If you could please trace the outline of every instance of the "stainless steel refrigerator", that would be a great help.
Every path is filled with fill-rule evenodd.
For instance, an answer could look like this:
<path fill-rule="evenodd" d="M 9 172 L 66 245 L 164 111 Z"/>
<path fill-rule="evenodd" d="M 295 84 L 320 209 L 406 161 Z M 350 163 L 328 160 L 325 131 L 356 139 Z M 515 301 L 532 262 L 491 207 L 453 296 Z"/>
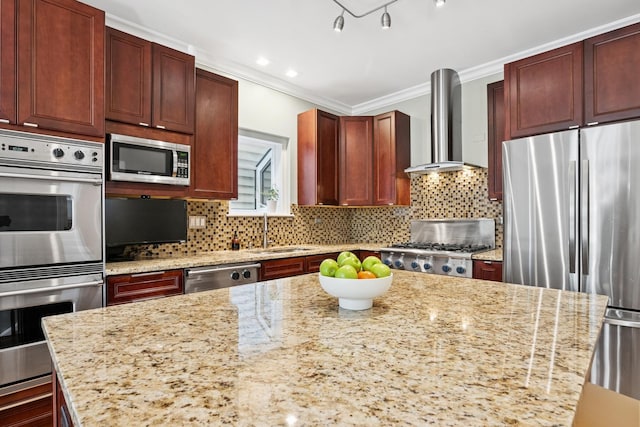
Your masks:
<path fill-rule="evenodd" d="M 640 400 L 640 120 L 566 131 L 503 142 L 504 278 L 505 282 L 609 295 L 607 316 L 592 363 L 591 382 Z"/>

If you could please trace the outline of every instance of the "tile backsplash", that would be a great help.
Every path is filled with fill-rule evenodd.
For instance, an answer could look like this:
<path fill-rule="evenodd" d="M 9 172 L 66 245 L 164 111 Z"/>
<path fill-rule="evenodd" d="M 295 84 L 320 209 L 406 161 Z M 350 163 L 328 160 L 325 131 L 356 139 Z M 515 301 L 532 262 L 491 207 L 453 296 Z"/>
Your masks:
<path fill-rule="evenodd" d="M 487 170 L 480 168 L 466 170 L 414 176 L 411 181 L 411 207 L 372 207 L 360 208 L 291 206 L 292 216 L 268 218 L 268 237 L 271 245 L 334 244 L 347 243 L 391 243 L 409 240 L 409 224 L 412 219 L 445 218 L 468 218 L 477 217 L 494 218 L 496 222 L 496 247 L 502 247 L 503 228 L 501 223 L 502 201 L 489 201 L 487 189 Z M 227 216 L 228 201 L 201 201 L 193 200 L 188 202 L 188 215 L 206 216 L 206 227 L 188 229 L 188 242 L 180 244 L 168 244 L 146 247 L 135 248 L 141 256 L 158 256 L 162 257 L 195 255 L 205 252 L 229 249 L 234 232 L 238 232 L 241 248 L 260 247 L 263 241 L 263 217 Z"/>

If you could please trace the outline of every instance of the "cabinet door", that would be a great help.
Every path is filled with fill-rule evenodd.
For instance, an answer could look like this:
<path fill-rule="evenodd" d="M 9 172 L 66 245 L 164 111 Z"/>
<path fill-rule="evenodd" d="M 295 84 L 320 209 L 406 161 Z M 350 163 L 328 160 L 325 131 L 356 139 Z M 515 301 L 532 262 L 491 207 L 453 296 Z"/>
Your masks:
<path fill-rule="evenodd" d="M 152 47 L 153 63 L 153 80 L 152 123 L 154 127 L 164 129 L 191 134 L 194 132 L 195 111 L 195 58 L 190 55 L 153 43 Z"/>
<path fill-rule="evenodd" d="M 502 200 L 502 187 L 503 183 L 502 174 L 502 142 L 506 140 L 505 135 L 504 93 L 504 81 L 500 81 L 487 85 L 488 121 L 488 196 L 490 200 Z"/>
<path fill-rule="evenodd" d="M 294 258 L 277 259 L 273 260 L 261 261 L 260 276 L 260 281 L 268 280 L 299 275 L 305 273 L 305 257 L 292 257 Z"/>
<path fill-rule="evenodd" d="M 51 426 L 53 422 L 53 401 L 52 397 L 53 387 L 50 380 L 43 380 L 38 385 L 38 383 L 16 392 L 5 394 L 0 394 L 0 418 L 3 426 L 28 426 L 32 427 L 43 426 Z"/>
<path fill-rule="evenodd" d="M 106 118 L 126 123 L 147 126 L 151 125 L 151 92 L 152 88 L 151 71 L 151 42 L 111 28 L 106 28 Z"/>
<path fill-rule="evenodd" d="M 16 124 L 16 80 L 15 67 L 16 63 L 15 36 L 16 32 L 15 27 L 16 18 L 15 13 L 15 0 L 3 0 L 0 4 L 0 122 Z"/>
<path fill-rule="evenodd" d="M 310 273 L 315 272 L 319 272 L 320 265 L 323 260 L 330 258 L 335 260 L 339 254 L 339 252 L 334 253 L 330 253 L 322 254 L 307 256 L 306 259 L 306 272 Z"/>
<path fill-rule="evenodd" d="M 298 205 L 338 205 L 338 166 L 339 154 L 338 150 L 339 128 L 339 117 L 319 110 L 315 109 L 298 114 Z"/>
<path fill-rule="evenodd" d="M 503 271 L 502 266 L 502 262 L 497 261 L 493 261 L 473 260 L 473 278 L 475 279 L 495 281 L 502 282 L 502 277 Z"/>
<path fill-rule="evenodd" d="M 23 0 L 18 3 L 18 26 L 17 33 L 18 71 L 17 81 L 18 91 L 18 123 L 53 130 L 95 136 L 104 136 L 104 39 L 105 35 L 104 12 L 73 0 Z"/>
<path fill-rule="evenodd" d="M 510 139 L 561 130 L 581 125 L 583 121 L 583 100 L 582 96 L 583 76 L 583 46 L 581 41 L 573 44 L 511 63 L 505 65 L 505 100 L 507 104 L 506 124 Z"/>
<path fill-rule="evenodd" d="M 173 295 L 178 295 L 183 293 L 184 287 L 183 270 L 171 270 L 165 271 L 145 273 L 120 275 L 107 277 L 107 306 Z"/>
<path fill-rule="evenodd" d="M 627 27 L 587 39 L 584 43 L 585 69 L 585 120 L 587 124 L 597 122 L 601 123 L 640 117 L 640 22 Z"/>
<path fill-rule="evenodd" d="M 360 116 L 356 117 L 340 117 L 340 128 L 339 187 L 339 205 L 360 206 L 372 205 L 373 184 L 372 173 L 372 164 L 373 160 L 372 149 L 373 142 L 372 131 L 373 119 L 369 116 Z"/>
<path fill-rule="evenodd" d="M 394 111 L 373 117 L 373 205 L 410 205 L 410 180 L 404 169 L 410 166 L 410 117 L 398 111 Z"/>
<path fill-rule="evenodd" d="M 192 147 L 192 161 L 193 171 L 190 191 L 193 197 L 200 197 L 220 199 L 232 199 L 238 197 L 238 161 L 237 157 L 238 147 L 238 82 L 203 70 L 197 69 L 196 74 L 196 114 L 194 143 Z"/>

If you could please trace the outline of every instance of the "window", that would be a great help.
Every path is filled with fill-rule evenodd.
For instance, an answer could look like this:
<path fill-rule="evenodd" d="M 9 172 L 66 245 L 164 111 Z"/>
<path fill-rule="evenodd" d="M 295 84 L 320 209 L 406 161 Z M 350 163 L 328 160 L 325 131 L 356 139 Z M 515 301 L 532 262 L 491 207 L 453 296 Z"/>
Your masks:
<path fill-rule="evenodd" d="M 238 199 L 230 202 L 230 215 L 250 215 L 261 214 L 267 211 L 267 192 L 272 188 L 278 189 L 279 199 L 277 205 L 277 214 L 289 214 L 289 189 L 283 184 L 291 181 L 288 179 L 287 138 L 270 135 L 244 129 L 240 129 L 238 141 Z"/>

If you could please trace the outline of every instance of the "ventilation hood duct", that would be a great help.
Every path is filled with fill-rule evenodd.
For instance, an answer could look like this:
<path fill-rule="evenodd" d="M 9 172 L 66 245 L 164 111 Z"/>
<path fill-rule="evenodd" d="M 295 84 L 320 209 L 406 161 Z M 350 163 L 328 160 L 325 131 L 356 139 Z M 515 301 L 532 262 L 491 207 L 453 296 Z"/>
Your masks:
<path fill-rule="evenodd" d="M 461 170 L 465 165 L 462 160 L 461 113 L 461 89 L 458 74 L 453 69 L 442 69 L 434 71 L 431 75 L 431 148 L 432 162 L 404 169 L 408 173 L 423 173 Z"/>

